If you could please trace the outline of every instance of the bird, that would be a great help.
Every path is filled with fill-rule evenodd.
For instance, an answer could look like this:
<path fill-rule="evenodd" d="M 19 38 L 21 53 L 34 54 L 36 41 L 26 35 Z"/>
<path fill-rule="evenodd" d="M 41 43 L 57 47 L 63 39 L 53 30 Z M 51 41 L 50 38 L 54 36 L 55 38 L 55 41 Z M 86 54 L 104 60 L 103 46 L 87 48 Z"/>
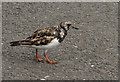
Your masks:
<path fill-rule="evenodd" d="M 49 49 L 57 46 L 61 44 L 67 35 L 67 32 L 70 31 L 68 30 L 72 28 L 77 30 L 80 28 L 76 27 L 73 26 L 71 21 L 63 21 L 62 23 L 61 21 L 59 25 L 55 25 L 46 27 L 43 27 L 37 30 L 30 35 L 32 36 L 30 36 L 25 39 L 14 41 L 10 42 L 10 46 L 27 46 L 31 47 L 36 48 L 36 54 L 35 56 L 36 60 L 43 63 L 44 62 L 43 60 L 38 58 L 38 49 L 43 49 L 44 51 L 44 57 L 45 57 L 47 62 L 51 64 L 56 64 L 57 62 L 58 61 L 53 61 L 48 58 L 46 54 L 48 50 Z"/>

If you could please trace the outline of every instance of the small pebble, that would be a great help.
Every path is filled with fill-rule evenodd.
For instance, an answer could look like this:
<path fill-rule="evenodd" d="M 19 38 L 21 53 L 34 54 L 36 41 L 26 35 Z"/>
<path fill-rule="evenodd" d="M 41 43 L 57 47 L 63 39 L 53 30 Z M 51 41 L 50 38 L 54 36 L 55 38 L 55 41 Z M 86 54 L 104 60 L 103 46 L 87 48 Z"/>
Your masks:
<path fill-rule="evenodd" d="M 47 78 L 51 76 L 46 76 L 43 78 Z"/>
<path fill-rule="evenodd" d="M 94 67 L 94 65 L 91 65 L 91 67 Z"/>
<path fill-rule="evenodd" d="M 9 68 L 11 68 L 10 66 Z"/>
<path fill-rule="evenodd" d="M 60 9 L 58 8 L 57 8 L 58 10 Z"/>
<path fill-rule="evenodd" d="M 48 17 L 43 17 L 46 18 Z"/>
<path fill-rule="evenodd" d="M 77 57 L 76 59 L 78 59 Z"/>
<path fill-rule="evenodd" d="M 109 49 L 106 49 L 106 51 L 109 51 Z"/>
<path fill-rule="evenodd" d="M 78 48 L 78 46 L 74 45 L 75 48 Z"/>
<path fill-rule="evenodd" d="M 44 79 L 39 79 L 42 80 L 46 80 Z"/>

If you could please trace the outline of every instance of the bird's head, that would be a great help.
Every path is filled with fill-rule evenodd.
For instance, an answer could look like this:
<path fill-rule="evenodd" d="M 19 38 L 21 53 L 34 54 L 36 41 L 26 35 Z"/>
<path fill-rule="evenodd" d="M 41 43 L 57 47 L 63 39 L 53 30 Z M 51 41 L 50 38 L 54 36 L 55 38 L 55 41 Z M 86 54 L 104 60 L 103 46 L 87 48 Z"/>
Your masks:
<path fill-rule="evenodd" d="M 68 28 L 73 28 L 77 30 L 79 29 L 71 25 L 73 24 L 69 21 L 64 21 L 66 22 L 61 22 L 60 25 L 61 27 L 68 31 L 70 29 Z"/>

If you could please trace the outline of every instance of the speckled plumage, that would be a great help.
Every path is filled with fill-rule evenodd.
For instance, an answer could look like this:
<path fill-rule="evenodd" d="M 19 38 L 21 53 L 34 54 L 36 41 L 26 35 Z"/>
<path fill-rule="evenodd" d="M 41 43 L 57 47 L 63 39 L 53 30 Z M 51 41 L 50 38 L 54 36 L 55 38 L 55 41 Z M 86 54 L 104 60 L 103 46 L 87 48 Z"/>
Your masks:
<path fill-rule="evenodd" d="M 45 49 L 44 56 L 47 60 L 48 62 L 52 64 L 57 62 L 55 61 L 50 61 L 46 55 L 46 50 L 50 48 L 54 47 L 58 45 L 63 41 L 67 34 L 67 30 L 68 32 L 69 28 L 73 28 L 78 29 L 78 28 L 73 27 L 70 21 L 65 21 L 67 22 L 62 22 L 58 25 L 56 26 L 44 27 L 40 29 L 39 29 L 36 31 L 30 36 L 23 40 L 16 41 L 10 42 L 10 45 L 13 46 L 17 46 L 21 45 L 22 46 L 26 46 L 35 47 L 36 49 L 36 56 L 35 56 L 37 61 L 43 62 L 42 60 L 38 58 L 37 48 L 40 48 Z"/>
<path fill-rule="evenodd" d="M 68 32 L 70 25 L 71 27 L 71 22 L 67 21 L 68 22 L 62 22 L 57 26 L 44 27 L 40 29 L 39 29 L 33 33 L 30 37 L 28 37 L 24 40 L 22 40 L 10 42 L 11 46 L 26 45 L 31 45 L 29 46 L 33 45 L 38 46 L 47 45 L 53 40 L 56 38 L 60 44 L 62 42 L 67 34 L 67 30 Z"/>

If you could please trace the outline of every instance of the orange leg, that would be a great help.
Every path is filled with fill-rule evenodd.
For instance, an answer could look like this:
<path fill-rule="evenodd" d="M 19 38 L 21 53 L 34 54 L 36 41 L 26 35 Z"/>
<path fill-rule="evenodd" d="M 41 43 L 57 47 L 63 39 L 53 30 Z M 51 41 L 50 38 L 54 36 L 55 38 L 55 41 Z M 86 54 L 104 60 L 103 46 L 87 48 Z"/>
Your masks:
<path fill-rule="evenodd" d="M 44 56 L 47 60 L 47 62 L 53 64 L 58 63 L 55 61 L 50 61 L 46 55 L 45 51 L 44 53 Z"/>
<path fill-rule="evenodd" d="M 37 61 L 42 62 L 43 64 L 43 60 L 39 59 L 38 56 L 38 52 L 36 48 L 36 56 L 35 56 Z"/>

